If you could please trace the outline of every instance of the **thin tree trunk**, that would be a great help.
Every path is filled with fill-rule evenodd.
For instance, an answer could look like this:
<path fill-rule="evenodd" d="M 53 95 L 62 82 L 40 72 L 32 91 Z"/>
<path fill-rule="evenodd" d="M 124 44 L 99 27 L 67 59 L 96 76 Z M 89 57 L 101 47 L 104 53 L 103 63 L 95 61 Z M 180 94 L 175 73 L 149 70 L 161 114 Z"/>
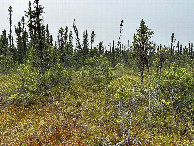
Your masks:
<path fill-rule="evenodd" d="M 124 117 L 125 117 L 124 112 L 123 105 L 121 100 L 119 100 L 119 111 L 122 116 L 122 121 L 121 122 L 122 126 L 121 127 L 121 132 L 124 140 L 125 136 L 125 130 Z"/>
<path fill-rule="evenodd" d="M 130 126 L 128 132 L 127 139 L 127 143 L 128 143 L 131 136 L 132 123 L 132 112 L 130 112 Z"/>

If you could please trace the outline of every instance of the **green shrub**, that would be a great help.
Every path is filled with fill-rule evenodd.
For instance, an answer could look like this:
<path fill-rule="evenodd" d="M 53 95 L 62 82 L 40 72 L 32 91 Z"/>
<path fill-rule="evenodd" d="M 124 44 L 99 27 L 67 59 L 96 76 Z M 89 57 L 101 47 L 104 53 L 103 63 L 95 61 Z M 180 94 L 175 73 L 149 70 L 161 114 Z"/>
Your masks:
<path fill-rule="evenodd" d="M 172 106 L 173 110 L 175 110 L 177 113 L 178 114 L 182 113 L 182 115 L 188 115 L 194 112 L 193 105 L 194 101 L 193 96 L 194 98 L 194 74 L 190 72 L 188 72 L 185 68 L 181 68 L 179 67 L 175 64 L 172 64 L 170 68 L 163 71 L 162 74 L 161 81 L 159 85 L 161 92 L 160 91 L 161 100 L 165 105 L 167 107 Z"/>

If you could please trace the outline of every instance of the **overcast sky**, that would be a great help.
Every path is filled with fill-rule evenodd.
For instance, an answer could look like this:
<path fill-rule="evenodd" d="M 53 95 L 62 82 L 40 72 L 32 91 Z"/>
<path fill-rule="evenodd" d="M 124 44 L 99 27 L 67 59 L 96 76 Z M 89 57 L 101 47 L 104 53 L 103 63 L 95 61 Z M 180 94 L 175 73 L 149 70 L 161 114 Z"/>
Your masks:
<path fill-rule="evenodd" d="M 122 42 L 127 44 L 127 40 L 133 41 L 133 35 L 136 31 L 139 26 L 141 19 L 144 19 L 149 28 L 154 31 L 154 35 L 152 40 L 158 44 L 162 43 L 162 44 L 166 45 L 170 44 L 170 38 L 172 33 L 175 32 L 175 38 L 183 44 L 189 43 L 189 41 L 194 42 L 194 0 L 40 0 L 40 4 L 45 7 L 44 12 L 44 20 L 45 24 L 49 24 L 50 31 L 56 39 L 57 33 L 59 28 L 67 26 L 72 29 L 73 20 L 76 19 L 76 23 L 78 30 L 81 36 L 86 28 L 90 34 L 93 29 L 96 34 L 96 42 L 103 41 L 106 46 L 113 40 L 118 40 L 119 36 L 119 26 L 122 19 L 124 22 L 122 37 Z M 28 0 L 0 0 L 0 32 L 4 29 L 8 29 L 9 24 L 8 19 L 8 8 L 11 4 L 13 8 L 13 25 L 17 25 L 17 23 L 21 18 L 24 14 L 24 11 L 28 9 Z"/>

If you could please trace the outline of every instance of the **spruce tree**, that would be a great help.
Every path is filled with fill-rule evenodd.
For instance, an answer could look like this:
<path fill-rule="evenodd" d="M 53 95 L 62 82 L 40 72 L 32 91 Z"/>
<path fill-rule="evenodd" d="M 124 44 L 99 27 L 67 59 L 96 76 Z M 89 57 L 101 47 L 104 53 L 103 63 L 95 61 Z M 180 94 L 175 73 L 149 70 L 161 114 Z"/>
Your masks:
<path fill-rule="evenodd" d="M 46 44 L 49 45 L 53 46 L 53 38 L 51 34 L 50 35 L 49 26 L 47 23 L 45 30 L 46 32 L 45 36 L 46 34 L 45 39 L 46 37 Z"/>
<path fill-rule="evenodd" d="M 44 65 L 43 50 L 44 46 L 43 45 L 43 39 L 41 27 L 42 25 L 42 21 L 41 17 L 43 12 L 43 8 L 40 4 L 39 6 L 39 0 L 35 0 L 35 9 L 34 14 L 35 20 L 34 18 L 35 25 L 36 27 L 34 31 L 35 31 L 36 38 L 36 42 L 37 46 L 36 48 L 38 57 L 38 62 L 40 66 L 42 74 L 44 74 Z"/>
<path fill-rule="evenodd" d="M 170 62 L 172 62 L 173 62 L 175 58 L 174 57 L 175 54 L 174 51 L 175 53 L 174 46 L 175 48 L 174 44 L 176 40 L 174 34 L 175 33 L 172 33 L 171 38 L 171 44 L 170 51 L 171 55 Z M 170 65 L 172 63 L 168 64 Z"/>
<path fill-rule="evenodd" d="M 64 66 L 65 58 L 65 47 L 64 36 L 64 32 L 65 30 L 61 27 L 58 32 L 58 45 L 59 55 L 60 61 Z"/>
<path fill-rule="evenodd" d="M 76 69 L 80 69 L 78 68 L 81 67 L 83 65 L 82 60 L 83 52 L 82 47 L 80 42 L 79 33 L 77 27 L 75 23 L 76 23 L 75 18 L 73 24 L 73 30 L 74 28 L 76 43 L 75 54 L 74 58 L 75 56 L 76 68 Z"/>
<path fill-rule="evenodd" d="M 69 47 L 68 52 L 68 54 L 71 55 L 72 58 L 73 52 L 73 35 L 71 30 L 69 33 L 69 34 L 68 49 Z"/>
<path fill-rule="evenodd" d="M 21 35 L 22 33 L 22 29 L 21 22 L 18 22 L 18 26 L 16 28 L 15 26 L 15 31 L 17 38 L 16 36 L 17 50 L 18 52 L 16 53 L 18 54 L 17 56 L 17 60 L 20 64 L 22 61 L 22 56 L 23 58 L 22 54 L 23 56 L 22 51 L 23 51 L 22 48 L 22 39 Z"/>
<path fill-rule="evenodd" d="M 9 45 L 11 49 L 12 43 L 12 15 L 13 9 L 12 11 L 12 6 L 9 6 L 8 13 L 9 11 L 9 25 L 10 29 L 9 27 L 10 30 L 8 38 L 9 36 Z"/>
<path fill-rule="evenodd" d="M 113 39 L 113 44 L 111 52 L 111 58 L 112 66 L 114 67 L 116 65 L 115 52 L 115 44 Z"/>
<path fill-rule="evenodd" d="M 84 64 L 86 59 L 87 59 L 89 52 L 89 45 L 88 38 L 88 34 L 87 30 L 83 32 L 83 52 L 82 53 L 83 57 L 82 55 L 83 59 L 83 64 Z"/>
<path fill-rule="evenodd" d="M 33 14 L 32 5 L 30 1 L 29 2 L 28 11 L 24 11 L 26 12 L 26 16 L 28 17 L 28 25 L 27 23 L 29 30 L 30 44 L 30 46 L 33 46 L 34 39 L 33 30 L 35 27 L 33 24 Z"/>
<path fill-rule="evenodd" d="M 103 42 L 99 42 L 98 47 L 98 56 L 105 54 L 104 53 L 104 51 Z"/>
<path fill-rule="evenodd" d="M 64 66 L 66 67 L 70 65 L 68 65 L 69 63 L 69 51 L 68 38 L 68 28 L 66 25 L 64 33 L 64 43 L 65 47 L 64 54 L 65 59 L 64 57 L 65 61 Z"/>
<path fill-rule="evenodd" d="M 23 47 L 24 57 L 26 57 L 27 53 L 28 49 L 27 51 L 28 47 L 27 49 L 28 41 L 28 33 L 25 26 L 25 20 L 23 15 L 21 22 L 22 24 L 22 42 L 23 46 L 21 47 Z"/>
<path fill-rule="evenodd" d="M 68 54 L 67 59 L 67 65 L 68 67 L 72 67 L 73 63 L 73 56 L 74 52 L 73 47 L 73 40 L 72 31 L 70 31 L 68 37 L 68 44 L 67 45 L 68 49 L 67 56 Z"/>
<path fill-rule="evenodd" d="M 6 30 L 4 30 L 3 32 L 2 30 L 2 35 L 0 37 L 0 53 L 1 59 L 7 56 L 8 50 L 8 40 Z"/>
<path fill-rule="evenodd" d="M 26 31 L 25 24 L 25 20 L 23 16 L 20 22 L 18 22 L 18 26 L 16 27 L 15 28 L 16 37 L 17 49 L 17 61 L 20 63 L 24 63 L 24 60 L 27 54 L 27 50 L 28 36 L 28 32 Z"/>
<path fill-rule="evenodd" d="M 9 14 L 9 29 L 10 29 L 8 37 L 9 39 L 9 49 L 8 54 L 9 52 L 9 57 L 11 57 L 13 59 L 17 58 L 16 57 L 16 48 L 15 48 L 13 43 L 12 28 L 12 15 L 13 9 L 12 11 L 12 6 L 10 6 L 8 10 Z"/>
<path fill-rule="evenodd" d="M 42 17 L 43 11 L 44 8 L 39 4 L 39 0 L 34 0 L 34 9 L 32 9 L 31 2 L 29 2 L 29 5 L 28 12 L 26 12 L 28 17 L 29 18 L 28 23 L 30 38 L 30 47 L 34 48 L 35 49 L 34 54 L 35 58 L 35 62 L 34 65 L 40 68 L 42 75 L 44 75 L 44 53 L 43 55 L 44 49 L 44 38 L 42 30 L 43 22 L 41 21 L 43 21 Z"/>
<path fill-rule="evenodd" d="M 92 46 L 94 42 L 94 39 L 96 35 L 94 32 L 95 31 L 92 31 L 91 36 L 91 41 L 90 39 L 91 43 L 91 51 L 93 49 Z"/>
<path fill-rule="evenodd" d="M 133 43 L 134 51 L 138 59 L 138 66 L 141 76 L 141 83 L 143 83 L 143 76 L 145 65 L 147 68 L 149 73 L 150 65 L 151 65 L 150 58 L 149 58 L 152 54 L 154 50 L 153 46 L 153 42 L 151 41 L 150 40 L 153 34 L 153 30 L 152 32 L 145 23 L 143 19 L 142 18 L 139 29 L 137 29 L 137 33 L 135 35 L 134 33 L 134 39 Z"/>

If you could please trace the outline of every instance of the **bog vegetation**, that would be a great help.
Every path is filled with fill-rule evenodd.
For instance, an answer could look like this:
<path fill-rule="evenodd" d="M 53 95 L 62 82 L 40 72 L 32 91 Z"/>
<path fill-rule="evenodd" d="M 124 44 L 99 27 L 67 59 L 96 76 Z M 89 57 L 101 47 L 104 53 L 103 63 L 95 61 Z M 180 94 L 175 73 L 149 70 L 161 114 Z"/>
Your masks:
<path fill-rule="evenodd" d="M 12 25 L 12 6 L 8 8 L 10 29 L 8 31 L 4 30 L 0 36 L 0 141 L 1 145 L 110 145 L 193 145 L 194 100 L 193 43 L 188 42 L 188 46 L 182 46 L 180 42 L 176 40 L 173 33 L 171 37 L 171 46 L 158 45 L 151 41 L 154 32 L 149 28 L 142 19 L 134 37 L 132 45 L 124 45 L 120 40 L 121 34 L 123 29 L 124 21 L 121 21 L 119 39 L 106 48 L 101 41 L 94 47 L 95 36 L 97 36 L 93 30 L 90 34 L 87 30 L 83 32 L 83 42 L 81 38 L 74 20 L 72 30 L 67 27 L 59 29 L 58 34 L 57 41 L 54 42 L 51 34 L 50 34 L 48 25 L 43 24 L 43 7 L 39 4 L 39 0 L 34 0 L 34 3 L 29 2 L 29 6 L 21 20 L 14 28 Z M 13 35 L 17 37 L 13 41 Z"/>

